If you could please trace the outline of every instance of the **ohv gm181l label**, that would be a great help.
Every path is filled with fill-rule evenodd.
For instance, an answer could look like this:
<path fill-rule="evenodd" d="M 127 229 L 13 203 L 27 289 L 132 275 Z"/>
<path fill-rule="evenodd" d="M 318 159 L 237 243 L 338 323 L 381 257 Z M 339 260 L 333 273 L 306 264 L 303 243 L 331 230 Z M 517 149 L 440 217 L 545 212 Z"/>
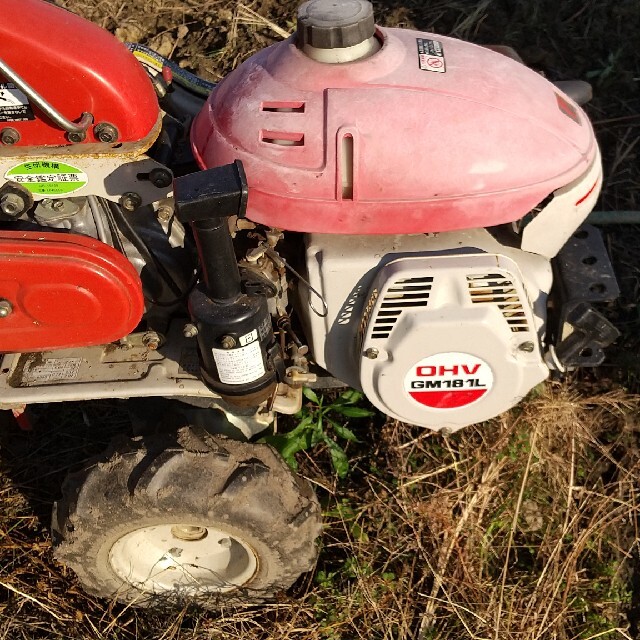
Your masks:
<path fill-rule="evenodd" d="M 457 352 L 447 352 L 430 356 L 419 361 L 407 372 L 404 382 L 404 389 L 413 400 L 427 407 L 438 409 L 454 409 L 466 406 L 478 401 L 490 391 L 493 385 L 493 374 L 489 366 L 484 360 L 469 354 Z"/>

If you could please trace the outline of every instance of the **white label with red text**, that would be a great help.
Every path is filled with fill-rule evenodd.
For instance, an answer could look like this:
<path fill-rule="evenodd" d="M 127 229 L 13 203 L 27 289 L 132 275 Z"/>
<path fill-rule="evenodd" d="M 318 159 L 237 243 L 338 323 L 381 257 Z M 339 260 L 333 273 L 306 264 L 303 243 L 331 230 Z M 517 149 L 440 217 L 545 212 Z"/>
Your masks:
<path fill-rule="evenodd" d="M 490 391 L 493 385 L 493 374 L 488 364 L 483 360 L 470 354 L 455 352 L 447 352 L 430 356 L 419 361 L 410 369 L 405 377 L 404 386 L 405 390 L 413 400 L 427 407 L 437 409 L 454 409 L 464 407 L 478 401 Z"/>

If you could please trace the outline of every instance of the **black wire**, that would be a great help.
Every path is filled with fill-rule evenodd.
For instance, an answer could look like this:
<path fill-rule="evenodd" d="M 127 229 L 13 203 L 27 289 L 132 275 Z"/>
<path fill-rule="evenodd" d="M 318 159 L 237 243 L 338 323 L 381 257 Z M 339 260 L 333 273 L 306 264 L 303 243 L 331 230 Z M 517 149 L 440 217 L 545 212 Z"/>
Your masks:
<path fill-rule="evenodd" d="M 113 214 L 117 221 L 120 228 L 124 227 L 127 233 L 128 238 L 146 262 L 153 265 L 160 276 L 175 295 L 180 299 L 184 296 L 184 293 L 161 262 L 135 230 L 120 207 L 112 202 L 108 202 Z"/>
<path fill-rule="evenodd" d="M 115 248 L 126 257 L 126 252 L 122 243 L 117 225 L 115 221 L 111 210 L 104 200 L 99 200 L 100 203 L 105 215 L 110 232 L 112 242 Z"/>

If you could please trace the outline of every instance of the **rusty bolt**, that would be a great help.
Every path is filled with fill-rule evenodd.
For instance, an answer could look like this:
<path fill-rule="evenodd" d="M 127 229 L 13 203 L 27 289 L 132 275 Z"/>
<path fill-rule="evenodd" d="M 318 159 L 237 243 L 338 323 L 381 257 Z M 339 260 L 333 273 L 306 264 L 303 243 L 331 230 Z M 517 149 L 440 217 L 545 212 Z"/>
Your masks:
<path fill-rule="evenodd" d="M 82 131 L 78 132 L 71 132 L 67 133 L 67 138 L 70 142 L 75 143 L 79 143 L 83 142 L 86 138 L 86 132 Z"/>
<path fill-rule="evenodd" d="M 117 128 L 113 125 L 106 122 L 97 124 L 94 128 L 94 134 L 97 139 L 101 142 L 106 143 L 113 143 L 117 141 L 119 135 Z"/>
<path fill-rule="evenodd" d="M 0 209 L 5 215 L 12 216 L 19 216 L 26 208 L 26 202 L 18 193 L 5 193 L 0 198 Z"/>
<path fill-rule="evenodd" d="M 5 127 L 0 132 L 0 141 L 5 145 L 9 146 L 17 143 L 20 139 L 20 135 L 18 131 L 12 127 Z"/>
<path fill-rule="evenodd" d="M 132 212 L 141 206 L 142 200 L 139 194 L 132 192 L 125 192 L 120 199 L 120 204 L 124 210 Z"/>
<path fill-rule="evenodd" d="M 162 222 L 168 222 L 171 218 L 173 214 L 173 209 L 169 206 L 161 206 L 158 208 L 157 215 L 158 219 Z"/>
<path fill-rule="evenodd" d="M 142 338 L 142 342 L 148 349 L 154 351 L 158 349 L 160 345 L 160 337 L 155 331 L 151 331 L 144 334 Z"/>
<path fill-rule="evenodd" d="M 235 347 L 236 345 L 236 341 L 234 337 L 229 335 L 225 335 L 221 340 L 221 345 L 223 349 L 231 349 Z"/>

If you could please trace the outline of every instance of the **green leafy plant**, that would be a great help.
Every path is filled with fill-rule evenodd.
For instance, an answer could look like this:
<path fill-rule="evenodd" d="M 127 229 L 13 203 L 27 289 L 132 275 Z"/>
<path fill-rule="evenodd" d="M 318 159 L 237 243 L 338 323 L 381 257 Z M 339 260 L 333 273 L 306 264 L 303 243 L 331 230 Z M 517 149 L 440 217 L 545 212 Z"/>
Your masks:
<path fill-rule="evenodd" d="M 342 442 L 358 442 L 356 435 L 344 424 L 338 421 L 338 416 L 345 418 L 365 418 L 374 415 L 373 411 L 357 405 L 363 398 L 363 394 L 354 390 L 349 390 L 342 393 L 334 400 L 328 401 L 311 389 L 305 387 L 302 392 L 309 402 L 294 416 L 298 421 L 297 426 L 289 432 L 267 436 L 263 440 L 278 450 L 292 469 L 297 470 L 298 466 L 295 456 L 298 452 L 308 450 L 318 445 L 325 445 L 329 451 L 333 468 L 340 478 L 345 477 L 349 470 L 348 459 Z"/>

